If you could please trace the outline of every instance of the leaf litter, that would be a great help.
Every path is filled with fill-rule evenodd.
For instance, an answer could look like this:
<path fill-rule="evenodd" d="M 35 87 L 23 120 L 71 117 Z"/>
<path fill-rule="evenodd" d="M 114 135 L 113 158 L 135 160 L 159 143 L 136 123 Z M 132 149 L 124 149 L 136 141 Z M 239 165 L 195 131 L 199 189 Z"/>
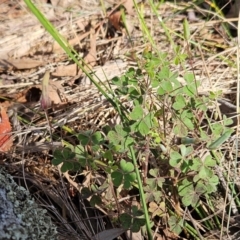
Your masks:
<path fill-rule="evenodd" d="M 39 101 L 43 90 L 41 83 L 44 73 L 50 70 L 48 93 L 53 106 L 49 111 L 50 119 L 54 133 L 67 138 L 74 143 L 74 138 L 71 132 L 59 130 L 61 126 L 77 131 L 100 128 L 111 121 L 116 114 L 111 107 L 77 66 L 69 60 L 63 50 L 58 46 L 29 12 L 23 2 L 10 1 L 13 5 L 5 1 L 0 6 L 2 12 L 0 26 L 0 46 L 1 50 L 0 65 L 0 103 L 1 111 L 0 134 L 0 150 L 6 153 L 4 161 L 8 159 L 9 153 L 14 154 L 15 158 L 10 158 L 13 163 L 22 159 L 22 154 L 26 161 L 31 184 L 42 190 L 44 182 L 42 178 L 53 179 L 58 172 L 50 164 L 48 133 L 47 129 L 48 124 L 40 109 Z M 129 19 L 131 39 L 127 36 L 121 21 L 121 11 L 117 8 L 120 4 L 104 1 L 106 9 L 110 8 L 106 16 L 98 1 L 94 1 L 96 7 L 90 9 L 86 4 L 74 1 L 50 1 L 50 5 L 43 0 L 38 2 L 38 6 L 59 31 L 90 66 L 89 72 L 96 74 L 96 80 L 106 82 L 114 76 L 121 76 L 129 66 L 134 66 L 134 62 L 128 53 L 140 54 L 145 50 L 146 45 L 135 16 L 132 1 L 122 1 Z M 202 80 L 198 91 L 203 95 L 213 91 L 221 91 L 223 96 L 232 100 L 236 78 L 236 68 L 227 66 L 218 56 L 236 61 L 236 49 L 232 43 L 225 40 L 222 35 L 210 30 L 215 30 L 215 21 L 198 21 L 190 24 L 196 42 L 203 39 L 202 44 L 203 53 L 196 45 L 196 56 L 192 62 L 188 61 L 184 69 L 177 69 L 181 76 L 186 71 L 193 69 L 197 79 Z M 153 19 L 148 7 L 144 5 L 146 22 L 153 27 L 151 33 L 161 51 L 168 52 L 172 58 L 174 53 L 161 28 L 157 19 Z M 163 19 L 168 19 L 165 24 L 176 32 L 182 30 L 181 21 L 186 17 L 180 13 L 172 18 L 172 12 L 179 8 L 183 10 L 185 6 L 166 3 L 161 5 L 159 12 Z M 47 194 L 55 205 L 60 201 L 52 194 L 59 186 L 55 185 Z M 23 108 L 28 114 L 28 122 L 20 121 L 18 116 L 23 116 Z M 186 44 L 175 36 L 184 53 L 186 51 Z M 108 232 L 100 231 L 95 229 L 96 236 L 107 236 Z M 154 214 L 160 214 L 161 208 L 152 204 Z M 213 55 L 215 43 L 222 51 Z M 179 77 L 179 82 L 186 84 L 185 78 Z M 62 145 L 61 141 L 55 141 L 53 145 Z M 79 214 L 77 222 L 84 221 Z M 30 174 L 34 172 L 37 177 L 33 178 Z M 39 94 L 34 93 L 35 89 L 39 89 Z M 9 117 L 6 113 L 15 112 Z M 171 235 L 168 230 L 164 236 Z M 12 134 L 15 131 L 22 134 Z M 55 177 L 55 183 L 60 179 Z M 114 230 L 120 233 L 122 229 Z M 73 231 L 69 226 L 68 232 Z M 83 239 L 76 236 L 75 239 Z M 28 151 L 32 147 L 33 151 Z M 66 9 L 70 9 L 69 13 Z"/>

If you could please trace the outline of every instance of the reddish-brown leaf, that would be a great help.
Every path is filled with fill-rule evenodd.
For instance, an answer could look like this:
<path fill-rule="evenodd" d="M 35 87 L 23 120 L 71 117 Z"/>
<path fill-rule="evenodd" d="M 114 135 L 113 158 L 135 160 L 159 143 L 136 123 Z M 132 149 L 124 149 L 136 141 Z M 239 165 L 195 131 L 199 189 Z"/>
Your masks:
<path fill-rule="evenodd" d="M 121 25 L 120 27 L 121 23 L 120 25 L 121 17 L 121 11 L 115 11 L 117 12 L 113 12 L 109 17 L 109 20 L 110 22 L 116 30 L 121 30 Z"/>
<path fill-rule="evenodd" d="M 4 108 L 0 106 L 0 152 L 4 152 L 9 151 L 13 143 L 12 138 L 10 133 L 11 131 L 11 127 L 8 116 Z"/>

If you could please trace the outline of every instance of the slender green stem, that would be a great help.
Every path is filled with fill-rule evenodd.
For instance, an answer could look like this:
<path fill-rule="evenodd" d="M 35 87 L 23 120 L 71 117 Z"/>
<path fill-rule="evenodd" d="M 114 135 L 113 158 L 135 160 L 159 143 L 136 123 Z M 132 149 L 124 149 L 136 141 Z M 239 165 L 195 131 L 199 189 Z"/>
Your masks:
<path fill-rule="evenodd" d="M 138 16 L 139 22 L 140 20 L 140 24 L 143 34 L 144 32 L 143 37 L 144 35 L 147 36 L 147 40 L 151 43 L 152 46 L 155 46 L 153 38 L 150 33 L 145 21 L 143 15 L 141 13 L 135 0 L 133 2 Z"/>
<path fill-rule="evenodd" d="M 146 223 L 146 227 L 148 236 L 148 240 L 152 240 L 153 239 L 152 236 L 150 223 L 150 219 L 149 218 L 147 204 L 146 204 L 144 192 L 141 177 L 138 169 L 137 162 L 134 152 L 133 148 L 131 145 L 129 148 L 131 155 L 135 168 L 135 170 L 137 178 L 139 190 L 142 203 L 145 217 Z"/>
<path fill-rule="evenodd" d="M 166 35 L 170 43 L 174 50 L 175 44 L 172 37 L 171 38 L 170 33 L 168 29 L 162 19 L 158 12 L 157 8 L 156 10 L 155 2 L 154 4 L 152 0 L 150 0 L 148 1 L 151 7 L 151 8 L 156 16 L 157 16 L 160 24 L 162 28 L 163 28 Z"/>
<path fill-rule="evenodd" d="M 207 203 L 211 210 L 214 212 L 214 208 L 211 198 L 210 199 L 209 195 L 206 194 L 206 197 Z M 220 228 L 221 228 L 221 224 L 219 220 L 217 215 L 214 215 L 215 222 L 214 223 Z M 216 227 L 213 225 L 213 221 L 211 221 L 207 220 L 206 222 L 207 224 L 207 222 L 210 223 L 211 229 L 212 230 Z M 205 214 L 206 216 L 206 212 L 203 211 Z"/>

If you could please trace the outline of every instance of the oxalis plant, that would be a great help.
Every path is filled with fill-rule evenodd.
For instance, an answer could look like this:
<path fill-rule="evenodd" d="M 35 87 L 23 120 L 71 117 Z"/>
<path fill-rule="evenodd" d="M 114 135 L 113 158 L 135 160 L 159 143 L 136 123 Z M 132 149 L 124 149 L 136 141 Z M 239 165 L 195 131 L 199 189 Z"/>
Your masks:
<path fill-rule="evenodd" d="M 111 128 L 107 126 L 100 131 L 87 131 L 77 134 L 79 145 L 70 147 L 63 150 L 55 150 L 53 162 L 54 166 L 62 163 L 61 171 L 65 172 L 71 170 L 80 171 L 86 168 L 93 171 L 104 170 L 108 177 L 104 185 L 100 186 L 93 185 L 91 189 L 83 189 L 82 195 L 86 197 L 92 196 L 90 202 L 92 206 L 103 203 L 101 197 L 97 193 L 106 190 L 111 181 L 118 191 L 124 190 L 128 191 L 133 188 L 143 189 L 143 198 L 147 205 L 146 214 L 151 216 L 152 220 L 157 216 L 164 220 L 173 232 L 178 234 L 187 229 L 192 236 L 197 237 L 197 231 L 184 218 L 184 207 L 189 207 L 196 210 L 200 216 L 206 214 L 203 210 L 203 200 L 209 203 L 211 194 L 217 191 L 219 180 L 214 171 L 217 161 L 212 152 L 231 136 L 232 130 L 221 124 L 212 124 L 210 134 L 201 125 L 201 121 L 207 114 L 207 106 L 211 104 L 211 99 L 204 96 L 199 96 L 197 90 L 199 83 L 195 81 L 193 73 L 184 74 L 185 85 L 179 84 L 178 75 L 170 70 L 170 65 L 165 54 L 157 55 L 148 53 L 143 56 L 142 65 L 138 69 L 130 68 L 123 76 L 112 78 L 111 83 L 114 87 L 113 99 L 125 99 L 127 106 L 121 106 L 122 122 Z M 122 227 L 137 232 L 146 224 L 143 211 L 133 206 L 130 213 L 122 213 L 119 217 Z M 228 119 L 224 119 L 225 125 L 232 124 Z M 213 223 L 206 223 L 207 227 L 214 228 Z M 140 182 L 136 179 L 141 171 Z M 199 147 L 203 153 L 199 155 Z"/>
<path fill-rule="evenodd" d="M 106 126 L 96 131 L 91 130 L 75 133 L 79 142 L 75 145 L 67 144 L 66 148 L 55 150 L 52 162 L 55 166 L 61 164 L 61 172 L 71 171 L 80 172 L 86 169 L 93 172 L 103 171 L 106 177 L 105 183 L 101 185 L 92 183 L 90 188 L 83 188 L 81 194 L 83 198 L 89 198 L 91 206 L 100 205 L 104 202 L 101 193 L 107 190 L 112 183 L 116 191 L 112 194 L 116 202 L 105 208 L 118 208 L 118 219 L 122 227 L 137 232 L 141 229 L 147 232 L 148 239 L 152 239 L 152 230 L 155 219 L 176 234 L 184 233 L 198 240 L 199 233 L 192 220 L 184 216 L 191 216 L 190 210 L 194 210 L 198 217 L 202 219 L 208 216 L 210 210 L 214 211 L 211 195 L 217 191 L 219 180 L 214 170 L 219 163 L 217 149 L 231 136 L 232 130 L 227 127 L 231 122 L 228 118 L 223 118 L 223 124 L 210 122 L 207 111 L 216 97 L 212 92 L 210 96 L 198 95 L 199 82 L 195 80 L 194 74 L 187 71 L 183 77 L 185 83 L 181 84 L 178 80 L 178 74 L 170 69 L 171 63 L 168 58 L 167 54 L 146 50 L 138 61 L 138 68 L 129 68 L 123 76 L 110 79 L 110 88 L 104 88 L 95 81 L 74 55 L 74 51 L 30 1 L 25 0 L 28 6 L 44 26 L 70 57 L 87 75 L 114 107 L 121 120 L 119 124 L 112 127 Z M 122 191 L 128 192 L 132 189 L 138 190 L 140 197 L 140 208 L 134 206 L 128 211 L 123 212 L 119 207 L 117 195 Z M 219 220 L 215 217 L 214 221 L 206 220 L 202 223 L 206 229 L 210 230 L 220 226 Z M 175 64 L 183 64 L 187 56 L 180 54 L 173 60 Z M 203 118 L 209 123 L 206 127 L 203 123 Z"/>

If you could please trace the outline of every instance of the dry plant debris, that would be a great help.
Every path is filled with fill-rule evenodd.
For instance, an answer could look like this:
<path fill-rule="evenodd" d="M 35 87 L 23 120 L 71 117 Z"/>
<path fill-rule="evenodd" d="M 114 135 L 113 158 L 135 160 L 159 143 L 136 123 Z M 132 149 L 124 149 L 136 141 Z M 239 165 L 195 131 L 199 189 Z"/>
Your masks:
<path fill-rule="evenodd" d="M 1 15 L 0 28 L 0 47 L 1 51 L 0 64 L 0 151 L 7 153 L 0 156 L 5 161 L 9 161 L 15 164 L 24 158 L 26 170 L 32 179 L 31 184 L 45 193 L 54 204 L 64 204 L 55 196 L 59 193 L 53 189 L 59 185 L 44 191 L 46 182 L 55 179 L 55 183 L 61 181 L 56 170 L 50 164 L 51 153 L 47 150 L 63 145 L 59 139 L 49 145 L 49 124 L 39 106 L 42 90 L 41 82 L 45 71 L 50 70 L 49 96 L 53 105 L 48 111 L 49 119 L 53 133 L 74 144 L 75 140 L 73 133 L 83 130 L 99 129 L 106 124 L 113 125 L 118 121 L 116 113 L 107 101 L 103 98 L 78 66 L 69 60 L 61 48 L 52 39 L 34 17 L 30 14 L 23 1 L 11 1 L 1 1 L 0 6 Z M 121 76 L 129 66 L 135 67 L 136 59 L 148 48 L 133 9 L 133 2 L 129 0 L 121 2 L 126 10 L 128 31 L 124 30 L 118 1 L 104 1 L 105 9 L 112 9 L 105 12 L 98 0 L 91 3 L 95 6 L 89 8 L 89 1 L 57 1 L 53 0 L 49 1 L 34 1 L 42 11 L 81 56 L 84 64 L 89 64 L 89 73 L 94 74 L 94 79 L 106 83 L 114 76 Z M 196 77 L 201 83 L 199 90 L 200 94 L 207 95 L 211 92 L 219 92 L 234 103 L 236 91 L 236 69 L 234 65 L 236 61 L 236 42 L 228 41 L 225 33 L 219 26 L 220 21 L 215 19 L 206 21 L 198 17 L 198 21 L 190 24 L 193 47 L 191 55 L 183 69 L 173 65 L 172 69 L 180 73 L 179 82 L 186 84 L 181 76 L 184 72 L 193 70 Z M 182 22 L 186 15 L 182 12 L 186 7 L 185 3 L 173 4 L 168 2 L 161 5 L 159 12 L 161 18 L 165 20 L 166 26 L 171 32 L 173 39 L 179 46 L 182 53 L 187 53 L 187 45 L 180 36 L 182 31 Z M 144 15 L 157 49 L 168 53 L 168 59 L 174 59 L 175 52 L 165 34 L 163 29 L 146 4 L 144 8 Z M 90 181 L 103 181 L 104 176 L 90 175 L 86 171 L 82 176 L 87 187 Z M 120 207 L 122 212 L 132 204 L 131 196 L 121 193 L 118 200 L 129 198 Z M 163 229 L 164 237 L 159 235 L 156 239 L 178 239 L 167 229 Z M 153 201 L 150 206 L 153 217 L 161 210 Z M 114 197 L 110 187 L 105 204 L 110 204 Z M 87 221 L 77 215 L 71 221 Z M 68 187 L 68 193 L 64 192 L 67 196 L 73 197 Z M 68 219 L 72 217 L 69 208 L 67 211 Z M 70 176 L 69 179 L 75 182 L 77 177 Z M 202 9 L 203 14 L 207 14 L 207 10 Z M 12 127 L 10 123 L 7 111 L 11 119 Z M 22 170 L 16 167 L 13 171 Z M 236 17 L 229 13 L 228 17 Z M 73 231 L 70 225 L 68 231 Z M 234 114 L 234 110 L 227 114 Z M 106 208 L 99 211 L 106 212 Z M 112 216 L 117 215 L 112 211 Z M 100 229 L 95 229 L 96 234 Z M 227 64 L 229 60 L 233 64 Z"/>
<path fill-rule="evenodd" d="M 11 135 L 11 132 L 12 128 L 10 124 L 8 116 L 4 108 L 0 106 L 0 141 L 0 151 L 5 152 L 9 151 L 12 146 L 13 142 Z"/>

